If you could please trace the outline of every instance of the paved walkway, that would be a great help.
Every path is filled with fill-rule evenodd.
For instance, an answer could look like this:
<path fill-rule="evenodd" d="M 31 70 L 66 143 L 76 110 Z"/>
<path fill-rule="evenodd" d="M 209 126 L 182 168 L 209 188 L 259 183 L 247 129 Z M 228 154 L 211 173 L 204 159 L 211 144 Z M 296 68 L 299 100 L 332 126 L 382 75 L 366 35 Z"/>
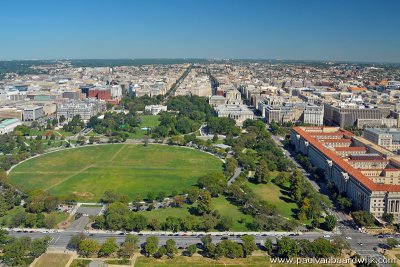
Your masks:
<path fill-rule="evenodd" d="M 237 167 L 234 172 L 233 176 L 228 180 L 228 186 L 229 186 L 235 182 L 237 178 L 240 174 L 242 172 L 241 168 Z"/>

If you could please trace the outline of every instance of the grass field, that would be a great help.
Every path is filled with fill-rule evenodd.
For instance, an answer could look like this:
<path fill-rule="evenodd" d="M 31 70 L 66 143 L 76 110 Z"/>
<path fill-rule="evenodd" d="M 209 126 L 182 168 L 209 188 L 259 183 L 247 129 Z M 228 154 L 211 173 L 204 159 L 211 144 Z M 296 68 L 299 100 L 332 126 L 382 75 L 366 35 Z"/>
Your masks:
<path fill-rule="evenodd" d="M 34 267 L 64 267 L 67 263 L 71 256 L 71 255 L 66 254 L 46 253 L 44 254 L 43 254 L 35 264 Z"/>
<path fill-rule="evenodd" d="M 206 258 L 199 256 L 187 257 L 179 256 L 172 259 L 168 259 L 165 257 L 161 259 L 157 259 L 150 257 L 140 257 L 136 260 L 135 267 L 170 267 L 175 266 L 210 267 L 214 266 L 217 267 L 221 266 L 238 267 L 242 266 L 251 267 L 265 267 L 269 266 L 273 267 L 300 266 L 300 267 L 311 266 L 304 264 L 295 264 L 270 263 L 270 258 L 263 256 L 252 256 L 247 258 L 243 258 L 233 259 L 223 258 L 218 260 L 214 260 Z M 334 266 L 338 267 L 343 266 L 351 266 L 349 265 L 343 265 L 313 264 L 313 266 Z"/>
<path fill-rule="evenodd" d="M 282 188 L 271 182 L 267 184 L 257 184 L 246 182 L 246 186 L 247 185 L 254 191 L 256 195 L 262 199 L 267 201 L 272 204 L 276 206 L 279 213 L 283 216 L 289 218 L 295 218 L 295 214 L 294 212 L 298 207 L 289 197 L 285 195 L 289 192 Z"/>
<path fill-rule="evenodd" d="M 84 259 L 74 259 L 70 265 L 68 266 L 71 267 L 85 267 L 89 265 L 91 261 L 92 260 Z"/>
<path fill-rule="evenodd" d="M 144 127 L 150 128 L 154 128 L 160 124 L 159 117 L 161 116 L 155 115 L 144 115 L 140 116 L 140 120 L 141 118 L 140 126 L 136 128 L 136 133 L 130 135 L 130 138 L 137 139 L 143 138 L 146 135 L 147 131 L 148 130 L 141 130 L 141 128 L 146 128 Z"/>
<path fill-rule="evenodd" d="M 222 162 L 217 158 L 211 155 L 191 149 L 179 147 L 156 145 L 145 146 L 141 145 L 116 144 L 114 145 L 98 145 L 66 150 L 47 154 L 31 159 L 15 167 L 10 174 L 10 181 L 24 190 L 42 189 L 58 196 L 74 195 L 81 201 L 98 201 L 106 190 L 112 189 L 119 193 L 128 195 L 132 199 L 140 194 L 144 198 L 151 191 L 164 191 L 169 194 L 175 190 L 179 192 L 196 183 L 198 177 L 210 172 L 222 170 Z"/>
<path fill-rule="evenodd" d="M 252 223 L 253 219 L 250 215 L 246 215 L 241 212 L 238 207 L 235 206 L 230 203 L 222 196 L 212 199 L 212 206 L 213 210 L 218 210 L 221 216 L 226 216 L 231 218 L 233 222 L 232 229 L 230 230 L 239 231 L 247 231 L 246 223 Z M 148 211 L 141 211 L 140 213 L 146 216 L 149 220 L 154 218 L 163 223 L 168 216 L 183 218 L 191 214 L 189 211 L 190 207 L 195 207 L 196 205 L 191 206 L 186 204 L 181 208 L 170 208 L 160 209 Z M 241 223 L 238 221 L 241 220 Z"/>

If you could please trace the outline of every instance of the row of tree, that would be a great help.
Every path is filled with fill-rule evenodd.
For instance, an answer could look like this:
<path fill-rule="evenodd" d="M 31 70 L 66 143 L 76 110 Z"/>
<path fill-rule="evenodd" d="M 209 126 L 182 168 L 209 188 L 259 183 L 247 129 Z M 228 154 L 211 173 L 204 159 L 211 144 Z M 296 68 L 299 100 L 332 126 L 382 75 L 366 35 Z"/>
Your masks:
<path fill-rule="evenodd" d="M 17 238 L 9 236 L 7 231 L 0 229 L 0 248 L 2 251 L 2 262 L 7 266 L 23 266 L 28 265 L 36 258 L 45 253 L 49 245 L 50 237 L 46 236 L 42 238 L 38 238 L 33 240 L 29 237 L 23 237 Z"/>
<path fill-rule="evenodd" d="M 85 257 L 90 257 L 96 255 L 100 257 L 106 257 L 111 255 L 115 253 L 120 257 L 125 258 L 130 258 L 138 247 L 139 241 L 138 237 L 133 235 L 127 235 L 124 240 L 121 244 L 117 244 L 116 238 L 112 237 L 106 239 L 104 243 L 101 246 L 96 240 L 88 238 L 84 233 L 78 233 L 71 238 L 67 246 L 70 249 L 77 250 L 79 254 Z"/>

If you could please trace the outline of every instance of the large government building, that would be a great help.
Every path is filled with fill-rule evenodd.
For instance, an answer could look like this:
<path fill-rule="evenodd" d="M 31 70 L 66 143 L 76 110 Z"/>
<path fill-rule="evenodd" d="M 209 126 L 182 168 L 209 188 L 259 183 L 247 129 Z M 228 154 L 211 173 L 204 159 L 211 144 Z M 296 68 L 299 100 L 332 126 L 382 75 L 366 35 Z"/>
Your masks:
<path fill-rule="evenodd" d="M 291 134 L 291 143 L 295 146 L 295 150 L 309 157 L 312 164 L 316 167 L 324 170 L 325 178 L 329 181 L 333 182 L 341 193 L 345 193 L 352 201 L 355 208 L 368 211 L 376 217 L 380 219 L 384 213 L 393 213 L 395 222 L 400 222 L 400 165 L 399 156 L 388 150 L 361 137 L 356 136 L 349 132 L 338 127 L 293 127 Z"/>

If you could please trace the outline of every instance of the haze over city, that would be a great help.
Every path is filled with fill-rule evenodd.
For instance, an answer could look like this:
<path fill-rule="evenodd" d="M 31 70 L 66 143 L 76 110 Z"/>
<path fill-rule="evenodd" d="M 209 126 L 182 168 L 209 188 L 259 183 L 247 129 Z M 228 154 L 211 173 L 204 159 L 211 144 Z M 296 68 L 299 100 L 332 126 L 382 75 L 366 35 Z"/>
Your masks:
<path fill-rule="evenodd" d="M 400 41 L 398 13 L 400 2 L 394 0 L 380 1 L 362 0 L 348 1 L 321 1 L 317 0 L 303 1 L 288 0 L 278 1 L 245 0 L 195 1 L 163 0 L 135 1 L 120 0 L 112 1 L 95 0 L 81 1 L 34 1 L 23 0 L 0 2 L 2 33 L 3 38 L 0 47 L 0 59 L 51 59 L 112 58 L 215 58 L 321 60 L 365 61 L 374 62 L 400 62 L 400 56 L 398 45 Z"/>
<path fill-rule="evenodd" d="M 400 22 L 399 18 L 400 1 L 341 0 L 52 0 L 14 0 L 0 2 L 1 39 L 0 44 L 0 266 L 65 267 L 158 267 L 181 266 L 205 267 L 246 266 L 380 267 L 400 266 Z"/>

